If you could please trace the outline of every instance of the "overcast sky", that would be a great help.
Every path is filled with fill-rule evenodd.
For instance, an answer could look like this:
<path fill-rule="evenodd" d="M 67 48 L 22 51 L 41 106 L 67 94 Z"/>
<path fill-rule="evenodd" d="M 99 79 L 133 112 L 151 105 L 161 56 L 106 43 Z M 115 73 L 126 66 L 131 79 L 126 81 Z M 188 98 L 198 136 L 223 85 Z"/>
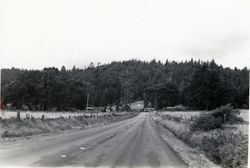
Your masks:
<path fill-rule="evenodd" d="M 236 67 L 241 68 L 245 66 L 249 67 L 250 47 L 249 33 L 250 27 L 249 20 L 250 0 L 0 0 L 0 67 L 8 68 L 13 67 L 38 69 L 50 66 L 60 67 L 64 64 L 68 69 L 75 65 L 81 68 L 92 62 L 106 63 L 115 60 L 120 60 L 137 59 L 149 61 L 154 58 L 165 62 L 166 59 L 179 61 L 184 60 L 195 59 L 210 60 L 214 58 L 216 62 L 225 66 Z"/>

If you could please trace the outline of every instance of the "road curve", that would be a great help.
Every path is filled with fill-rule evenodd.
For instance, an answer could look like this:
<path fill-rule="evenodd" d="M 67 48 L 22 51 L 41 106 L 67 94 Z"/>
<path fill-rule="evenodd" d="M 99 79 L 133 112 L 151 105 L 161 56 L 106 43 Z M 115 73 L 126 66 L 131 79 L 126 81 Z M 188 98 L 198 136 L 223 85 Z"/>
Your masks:
<path fill-rule="evenodd" d="M 28 166 L 35 167 L 39 166 L 48 167 L 74 166 L 85 167 L 168 167 L 187 167 L 177 156 L 160 136 L 157 127 L 151 117 L 151 113 L 141 113 L 141 114 L 133 118 L 123 121 L 99 127 L 91 128 L 84 130 L 75 131 L 49 136 L 35 136 L 30 139 L 0 144 L 0 166 Z"/>

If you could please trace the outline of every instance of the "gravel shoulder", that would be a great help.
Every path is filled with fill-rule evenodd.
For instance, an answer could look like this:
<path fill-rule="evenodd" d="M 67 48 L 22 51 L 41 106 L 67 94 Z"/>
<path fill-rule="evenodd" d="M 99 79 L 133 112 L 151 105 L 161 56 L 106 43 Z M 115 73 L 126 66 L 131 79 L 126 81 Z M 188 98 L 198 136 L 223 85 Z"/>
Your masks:
<path fill-rule="evenodd" d="M 204 168 L 202 167 L 211 168 L 220 167 L 212 162 L 208 159 L 196 149 L 191 147 L 186 144 L 181 140 L 175 136 L 172 132 L 165 127 L 164 126 L 161 122 L 161 121 L 160 117 L 156 117 L 154 116 L 153 118 L 156 123 L 157 123 L 158 127 L 158 129 L 163 140 L 171 147 L 190 168 Z"/>

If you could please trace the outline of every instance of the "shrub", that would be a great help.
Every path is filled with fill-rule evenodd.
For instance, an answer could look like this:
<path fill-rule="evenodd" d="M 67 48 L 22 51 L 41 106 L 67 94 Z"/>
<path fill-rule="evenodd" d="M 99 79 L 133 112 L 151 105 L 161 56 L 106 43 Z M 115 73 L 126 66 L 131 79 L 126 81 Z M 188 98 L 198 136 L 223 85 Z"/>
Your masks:
<path fill-rule="evenodd" d="M 219 128 L 223 127 L 222 126 L 223 120 L 220 118 L 216 118 L 210 114 L 206 113 L 204 114 L 202 114 L 196 119 L 194 121 L 191 125 L 191 130 L 194 131 L 200 130 L 207 131 Z"/>
<path fill-rule="evenodd" d="M 233 109 L 233 108 L 230 104 L 226 104 L 228 105 L 222 106 L 221 107 L 214 110 L 214 111 L 210 114 L 216 118 L 221 118 L 224 122 L 229 124 L 242 123 L 243 121 L 243 119 L 237 116 L 240 114 L 240 113 L 238 109 Z"/>
<path fill-rule="evenodd" d="M 247 153 L 248 147 L 247 149 L 248 138 L 246 137 L 241 133 L 228 132 L 220 131 L 218 135 L 214 136 L 204 136 L 202 139 L 202 143 L 199 145 L 202 151 L 204 151 L 208 157 L 223 167 L 242 167 L 243 165 L 247 165 Z"/>
<path fill-rule="evenodd" d="M 222 106 L 209 113 L 201 113 L 199 117 L 195 119 L 191 126 L 192 131 L 199 130 L 207 131 L 215 129 L 220 128 L 224 125 L 222 124 L 228 124 L 243 123 L 244 121 L 243 119 L 237 116 L 238 115 L 240 114 L 239 110 L 233 109 L 233 108 L 230 104 L 223 106 Z"/>

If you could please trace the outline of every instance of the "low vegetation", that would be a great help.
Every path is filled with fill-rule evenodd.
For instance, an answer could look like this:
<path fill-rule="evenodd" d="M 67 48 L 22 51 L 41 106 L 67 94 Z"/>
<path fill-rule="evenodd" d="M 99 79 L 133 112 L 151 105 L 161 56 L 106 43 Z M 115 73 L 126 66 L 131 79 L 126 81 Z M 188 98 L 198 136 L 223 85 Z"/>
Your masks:
<path fill-rule="evenodd" d="M 203 153 L 210 159 L 223 167 L 246 167 L 247 163 L 248 152 L 248 135 L 244 132 L 238 130 L 236 131 L 231 127 L 225 127 L 225 125 L 234 124 L 245 124 L 242 119 L 238 117 L 238 111 L 234 109 L 229 105 L 219 108 L 210 113 L 202 114 L 193 121 L 187 120 L 176 119 L 176 117 L 172 117 L 172 119 L 170 115 L 160 117 L 164 120 L 159 122 L 165 127 L 170 130 L 178 137 L 191 146 L 198 149 Z"/>
<path fill-rule="evenodd" d="M 6 119 L 0 119 L 0 128 L 1 137 L 18 137 L 44 133 L 57 132 L 65 130 L 76 129 L 84 129 L 86 126 L 100 124 L 110 123 L 123 120 L 134 117 L 139 113 L 126 113 L 128 114 L 121 115 L 111 114 L 113 115 L 108 115 L 104 117 L 90 117 L 78 116 L 67 118 L 59 117 L 61 118 L 51 119 L 36 119 L 32 118 L 28 119 L 29 118 L 21 119 L 14 118 Z"/>
<path fill-rule="evenodd" d="M 237 116 L 240 114 L 239 110 L 235 109 L 233 109 L 231 105 L 226 105 L 216 109 L 210 113 L 201 113 L 199 117 L 196 119 L 194 121 L 191 126 L 191 129 L 196 130 L 200 130 L 207 131 L 215 129 L 222 128 L 223 125 L 228 124 L 241 124 L 245 121 L 241 118 Z"/>
<path fill-rule="evenodd" d="M 181 105 L 177 105 L 172 107 L 168 107 L 164 110 L 171 111 L 186 111 L 187 109 L 184 105 L 180 104 Z"/>

